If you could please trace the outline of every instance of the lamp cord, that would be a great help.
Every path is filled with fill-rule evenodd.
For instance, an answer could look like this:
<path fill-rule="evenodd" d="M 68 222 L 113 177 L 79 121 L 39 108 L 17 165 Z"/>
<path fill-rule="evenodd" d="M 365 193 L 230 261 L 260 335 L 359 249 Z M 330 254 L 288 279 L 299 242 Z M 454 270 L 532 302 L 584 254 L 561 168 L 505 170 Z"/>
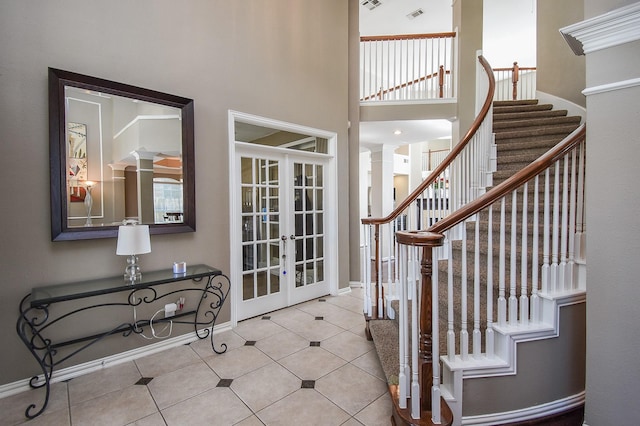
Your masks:
<path fill-rule="evenodd" d="M 142 329 L 138 327 L 137 312 L 135 303 L 136 301 L 135 294 L 133 297 L 133 313 L 134 327 L 134 331 L 142 337 L 148 340 L 159 339 L 165 339 L 171 336 L 172 332 L 173 321 L 169 319 L 169 324 L 165 325 L 163 329 L 156 333 L 156 331 L 153 325 L 153 321 L 158 314 L 164 311 L 164 308 L 156 311 L 149 321 L 149 325 L 152 332 L 152 337 L 147 336 L 143 333 Z M 159 334 L 165 332 L 169 327 L 169 330 L 167 334 L 163 336 Z"/>

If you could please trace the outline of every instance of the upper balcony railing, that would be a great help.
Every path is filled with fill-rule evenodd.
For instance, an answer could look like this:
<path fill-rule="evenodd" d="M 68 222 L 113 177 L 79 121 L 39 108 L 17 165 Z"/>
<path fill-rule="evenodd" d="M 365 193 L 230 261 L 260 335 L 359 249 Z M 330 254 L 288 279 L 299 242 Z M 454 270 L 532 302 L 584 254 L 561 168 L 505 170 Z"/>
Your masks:
<path fill-rule="evenodd" d="M 516 61 L 511 68 L 494 68 L 494 76 L 496 83 L 496 91 L 494 99 L 499 101 L 506 100 L 528 100 L 536 98 L 536 67 L 520 67 Z"/>
<path fill-rule="evenodd" d="M 360 101 L 402 101 L 450 98 L 454 96 L 453 58 L 456 36 L 455 32 L 405 35 L 361 37 L 360 55 L 361 73 Z"/>

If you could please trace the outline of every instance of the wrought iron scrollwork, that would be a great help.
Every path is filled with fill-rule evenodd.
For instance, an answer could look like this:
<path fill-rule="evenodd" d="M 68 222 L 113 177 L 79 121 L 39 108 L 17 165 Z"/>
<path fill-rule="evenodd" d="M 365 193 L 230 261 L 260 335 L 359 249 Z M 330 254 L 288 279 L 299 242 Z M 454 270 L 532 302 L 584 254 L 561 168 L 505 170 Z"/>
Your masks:
<path fill-rule="evenodd" d="M 153 287 L 157 285 L 188 280 L 190 277 L 179 277 L 152 283 L 143 287 L 118 289 L 118 291 L 129 291 L 126 301 L 94 304 L 68 310 L 59 315 L 52 313 L 50 305 L 57 303 L 33 305 L 31 301 L 31 293 L 26 295 L 20 302 L 19 315 L 16 325 L 17 334 L 37 362 L 42 373 L 31 378 L 28 383 L 32 389 L 46 387 L 44 401 L 38 410 L 36 404 L 30 404 L 25 411 L 25 416 L 30 419 L 37 417 L 45 410 L 49 402 L 51 379 L 56 366 L 98 342 L 111 335 L 120 334 L 124 337 L 143 333 L 145 328 L 151 326 L 151 319 L 138 320 L 134 314 L 133 321 L 121 323 L 109 330 L 61 342 L 54 342 L 44 334 L 63 320 L 73 318 L 77 314 L 99 308 L 120 306 L 135 308 L 144 304 L 150 304 L 162 299 L 169 301 L 186 292 L 197 292 L 200 296 L 197 309 L 183 312 L 170 319 L 175 323 L 184 324 L 193 324 L 196 336 L 201 339 L 210 337 L 213 351 L 218 354 L 224 353 L 228 346 L 223 342 L 217 349 L 213 340 L 213 329 L 230 289 L 230 279 L 219 271 L 209 268 L 208 272 L 192 279 L 193 286 L 160 293 Z M 73 350 L 59 353 L 58 348 L 74 345 Z M 86 298 L 83 296 L 76 299 Z"/>
<path fill-rule="evenodd" d="M 196 335 L 201 339 L 211 338 L 211 345 L 214 352 L 220 354 L 226 352 L 227 348 L 226 342 L 220 345 L 220 350 L 216 349 L 214 342 L 214 336 L 213 329 L 221 309 L 228 295 L 230 287 L 230 280 L 226 275 L 222 275 L 210 276 L 204 289 L 197 309 L 198 314 L 205 317 L 202 322 L 196 317 L 195 328 Z M 204 328 L 198 328 L 202 326 L 207 326 Z"/>

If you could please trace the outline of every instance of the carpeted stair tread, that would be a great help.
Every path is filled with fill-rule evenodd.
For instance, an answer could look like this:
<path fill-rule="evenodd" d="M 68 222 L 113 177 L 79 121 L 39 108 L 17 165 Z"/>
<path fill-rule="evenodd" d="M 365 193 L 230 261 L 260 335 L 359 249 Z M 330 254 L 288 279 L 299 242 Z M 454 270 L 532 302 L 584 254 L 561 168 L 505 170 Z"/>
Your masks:
<path fill-rule="evenodd" d="M 513 139 L 551 135 L 556 135 L 560 134 L 564 135 L 563 138 L 576 129 L 580 125 L 572 123 L 572 124 L 549 126 L 535 126 L 530 128 L 526 128 L 526 130 L 513 130 L 496 133 L 495 136 L 496 141 L 508 139 Z"/>
<path fill-rule="evenodd" d="M 496 141 L 497 150 L 499 157 L 503 151 L 504 152 L 520 150 L 525 150 L 539 147 L 548 149 L 554 146 L 562 140 L 564 136 L 560 135 L 544 135 L 526 139 L 514 139 L 516 140 L 505 139 Z"/>
<path fill-rule="evenodd" d="M 536 105 L 540 102 L 536 99 L 528 99 L 526 100 L 499 100 L 493 101 L 493 104 L 494 108 L 497 107 L 513 106 L 522 105 Z"/>
<path fill-rule="evenodd" d="M 506 105 L 508 106 L 496 105 L 494 104 L 493 112 L 494 116 L 504 113 L 513 113 L 530 112 L 550 110 L 554 107 L 550 104 L 543 104 L 535 103 L 537 104 L 513 105 Z"/>
<path fill-rule="evenodd" d="M 574 116 L 546 117 L 540 118 L 527 116 L 517 120 L 500 121 L 493 123 L 493 129 L 495 133 L 502 133 L 511 130 L 515 130 L 539 126 L 543 126 L 545 127 L 570 124 L 579 124 L 582 117 Z"/>
<path fill-rule="evenodd" d="M 559 117 L 566 116 L 569 112 L 566 110 L 542 110 L 540 111 L 519 112 L 509 113 L 502 113 L 494 114 L 493 118 L 494 122 L 494 125 L 498 123 L 503 121 L 514 120 L 520 120 L 524 118 L 536 118 L 555 117 Z"/>
<path fill-rule="evenodd" d="M 398 323 L 394 320 L 379 319 L 369 321 L 369 329 L 371 333 L 377 354 L 386 377 L 388 384 L 398 384 L 399 356 L 398 350 L 399 344 Z"/>

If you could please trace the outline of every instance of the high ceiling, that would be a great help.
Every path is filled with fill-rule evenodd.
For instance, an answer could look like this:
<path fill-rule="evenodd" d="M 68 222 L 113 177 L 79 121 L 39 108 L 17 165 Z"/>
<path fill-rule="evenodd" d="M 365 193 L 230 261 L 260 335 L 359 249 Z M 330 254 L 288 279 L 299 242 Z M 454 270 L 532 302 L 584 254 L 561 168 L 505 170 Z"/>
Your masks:
<path fill-rule="evenodd" d="M 452 0 L 373 0 L 378 6 L 370 10 L 367 6 L 361 4 L 368 0 L 360 0 L 360 36 L 399 34 L 411 34 L 445 32 L 452 30 Z M 406 16 L 422 8 L 423 13 L 412 19 Z"/>

